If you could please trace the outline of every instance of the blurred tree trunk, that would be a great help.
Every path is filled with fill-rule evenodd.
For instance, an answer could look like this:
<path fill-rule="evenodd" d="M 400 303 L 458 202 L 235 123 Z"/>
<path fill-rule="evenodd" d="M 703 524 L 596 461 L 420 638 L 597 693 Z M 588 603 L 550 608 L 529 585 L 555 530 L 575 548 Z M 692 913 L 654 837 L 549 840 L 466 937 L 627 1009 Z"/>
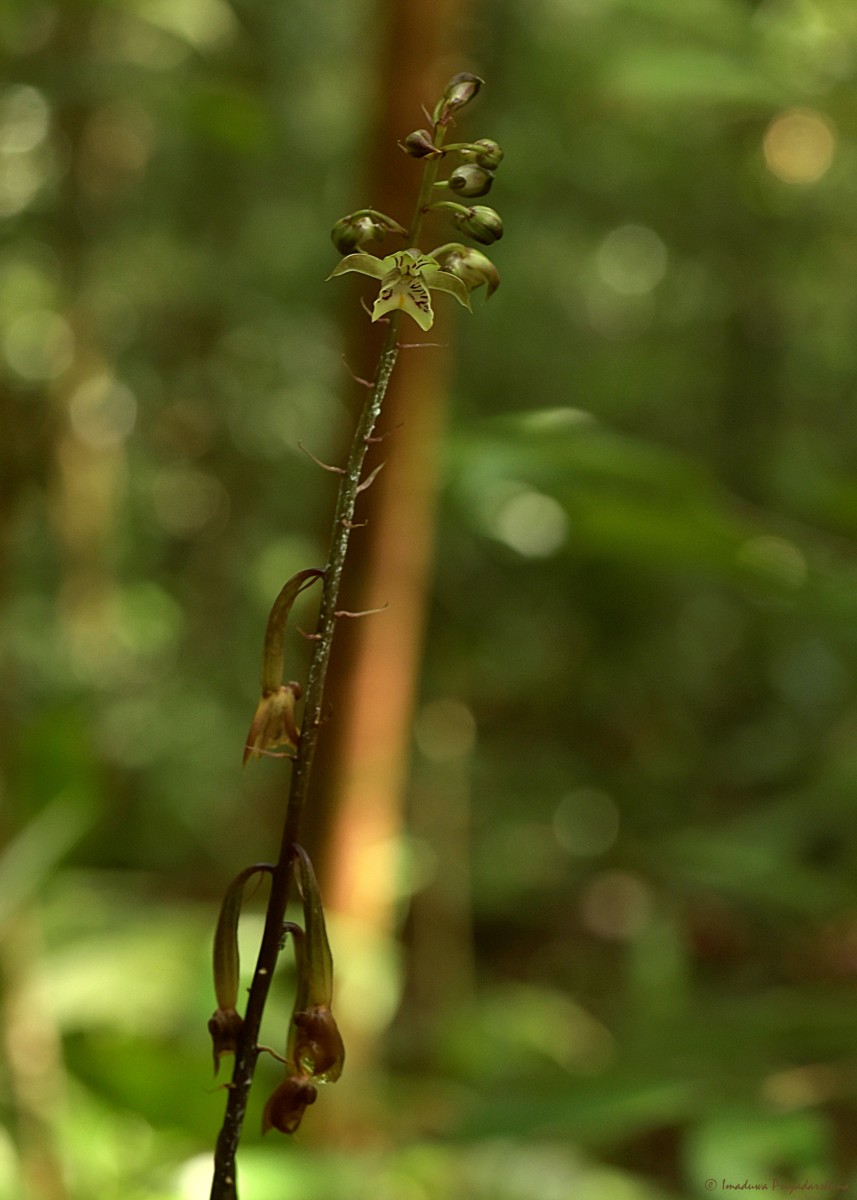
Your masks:
<path fill-rule="evenodd" d="M 362 497 L 357 517 L 367 525 L 355 533 L 343 593 L 348 610 L 383 608 L 382 613 L 339 623 L 328 693 L 332 719 L 324 732 L 317 777 L 318 799 L 328 824 L 323 871 L 327 904 L 350 924 L 349 952 L 362 953 L 369 961 L 385 947 L 393 926 L 397 868 L 396 846 L 401 824 L 414 696 L 419 674 L 432 560 L 438 480 L 438 450 L 444 427 L 450 358 L 442 297 L 435 327 L 426 335 L 408 321 L 401 327 L 406 341 L 444 343 L 442 347 L 402 351 L 381 421 L 385 439 L 373 448 L 369 471 L 383 461 L 385 467 Z M 428 124 L 422 106 L 432 106 L 450 76 L 471 65 L 453 52 L 468 5 L 445 0 L 426 5 L 403 5 L 397 0 L 382 4 L 386 26 L 377 121 L 372 137 L 371 174 L 354 208 L 368 202 L 407 225 L 419 185 L 420 165 L 404 156 L 396 143 L 412 130 Z M 372 374 L 379 334 L 354 302 L 354 324 L 349 337 L 349 364 L 357 375 Z M 372 1062 L 375 1039 L 391 1012 L 371 1014 L 367 996 L 361 1002 L 368 1019 L 348 1029 L 349 1063 Z M 428 225 L 422 248 L 428 249 L 452 236 L 442 227 Z M 385 244 L 382 253 L 399 247 Z"/>
<path fill-rule="evenodd" d="M 86 235 L 81 226 L 80 182 L 81 142 L 91 107 L 67 95 L 54 112 L 57 158 L 66 162 L 49 242 L 63 268 L 64 322 L 74 341 L 73 359 L 55 378 L 27 378 L 28 388 L 14 389 L 0 399 L 10 421 L 0 456 L 0 559 L 5 590 L 16 571 L 14 543 L 19 504 L 35 486 L 48 509 L 61 563 L 57 605 L 76 664 L 89 666 L 81 639 L 105 626 L 103 606 L 91 622 L 93 596 L 106 602 L 112 578 L 104 551 L 112 528 L 121 452 L 113 446 L 103 453 L 74 437 L 69 406 L 74 389 L 87 379 L 95 354 L 82 336 L 73 303 L 80 284 L 81 252 Z M 0 1048 L 7 1085 L 10 1123 L 25 1200 L 64 1200 L 69 1194 L 64 1169 L 60 1129 L 66 1078 L 60 1029 L 41 988 L 42 946 L 40 912 L 32 896 L 9 893 L 0 932 Z M 21 667 L 15 665 L 5 677 L 0 754 L 3 770 L 0 786 L 19 803 L 21 828 L 15 829 L 7 811 L 0 825 L 0 851 L 15 833 L 41 843 L 29 859 L 15 843 L 1 856 L 8 880 L 30 880 L 39 873 L 38 855 L 50 850 L 54 814 L 60 834 L 57 858 L 76 840 L 74 813 L 62 795 L 46 810 L 33 783 L 26 741 L 26 710 L 38 694 L 38 683 L 17 676 Z M 89 55 L 91 13 L 59 14 L 46 47 L 46 59 L 65 62 L 72 78 Z"/>

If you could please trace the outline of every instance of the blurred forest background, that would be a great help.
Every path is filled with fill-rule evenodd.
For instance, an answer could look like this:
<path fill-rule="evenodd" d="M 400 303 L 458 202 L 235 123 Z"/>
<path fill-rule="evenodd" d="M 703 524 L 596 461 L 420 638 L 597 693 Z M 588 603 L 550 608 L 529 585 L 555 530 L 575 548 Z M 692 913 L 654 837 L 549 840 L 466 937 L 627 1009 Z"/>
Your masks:
<path fill-rule="evenodd" d="M 4 68 L 0 97 L 0 513 L 2 681 L 0 1199 L 195 1200 L 206 1197 L 224 1093 L 212 1090 L 210 940 L 223 888 L 242 867 L 276 853 L 287 767 L 267 760 L 241 773 L 242 742 L 256 703 L 263 625 L 276 592 L 292 571 L 323 563 L 334 482 L 297 445 L 336 462 L 362 396 L 342 363 L 364 372 L 370 328 L 347 282 L 323 282 L 336 261 L 329 227 L 391 186 L 412 198 L 420 167 L 395 149 L 453 72 L 473 69 L 488 82 L 459 124 L 463 136 L 496 138 L 507 152 L 490 198 L 507 226 L 492 254 L 504 284 L 472 318 L 439 302 L 442 349 L 406 353 L 414 394 L 398 399 L 384 451 L 395 484 L 365 502 L 408 515 L 399 539 L 355 532 L 349 609 L 369 595 L 388 610 L 344 630 L 308 843 L 322 868 L 350 1060 L 291 1141 L 260 1133 L 260 1110 L 281 1069 L 262 1058 L 240 1158 L 244 1200 L 648 1200 L 709 1195 L 705 1180 L 857 1187 L 857 438 L 857 9 L 852 0 L 289 0 L 9 0 L 0 15 Z M 280 1050 L 291 1000 L 287 962 L 265 1017 L 264 1040 Z M 261 926 L 261 894 L 242 918 L 244 966 L 250 969 Z M 307 645 L 292 633 L 286 677 L 301 678 Z"/>

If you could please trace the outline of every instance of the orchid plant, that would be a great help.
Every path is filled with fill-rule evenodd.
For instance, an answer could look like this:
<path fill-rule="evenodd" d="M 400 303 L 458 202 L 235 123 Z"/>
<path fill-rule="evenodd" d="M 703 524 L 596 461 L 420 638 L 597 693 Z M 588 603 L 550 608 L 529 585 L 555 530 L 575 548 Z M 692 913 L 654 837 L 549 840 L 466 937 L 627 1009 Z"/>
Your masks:
<path fill-rule="evenodd" d="M 214 939 L 214 981 L 217 1007 L 209 1023 L 216 1071 L 224 1055 L 234 1055 L 234 1067 L 222 1126 L 217 1140 L 210 1200 L 237 1200 L 236 1157 L 260 1046 L 258 1040 L 268 992 L 280 952 L 292 942 L 298 986 L 283 1055 L 269 1051 L 284 1064 L 285 1076 L 264 1105 L 263 1127 L 291 1135 L 298 1129 L 306 1109 L 317 1100 L 318 1086 L 338 1080 L 345 1061 L 345 1049 L 333 1013 L 334 972 L 321 896 L 311 862 L 298 840 L 323 713 L 324 688 L 337 619 L 344 615 L 339 606 L 339 589 L 359 493 L 371 484 L 377 470 L 364 476 L 364 462 L 400 350 L 399 325 L 405 315 L 425 332 L 433 326 L 432 293 L 446 294 L 471 311 L 470 293 L 484 285 L 487 298 L 500 286 L 497 268 L 483 252 L 456 240 L 425 253 L 419 246 L 424 218 L 430 210 L 448 215 L 456 231 L 484 246 L 502 237 L 502 221 L 495 209 L 437 197 L 447 190 L 466 200 L 486 195 L 504 153 L 492 139 L 447 144 L 446 137 L 460 110 L 475 97 L 483 81 L 466 72 L 451 79 L 431 115 L 431 128 L 410 132 L 399 145 L 409 157 L 423 161 L 423 176 L 411 222 L 407 227 L 375 209 L 360 209 L 335 223 L 331 237 L 342 257 L 329 278 L 353 272 L 375 279 L 380 285 L 370 315 L 373 322 L 386 322 L 387 332 L 365 402 L 357 422 L 346 464 L 335 469 L 340 481 L 326 566 L 302 570 L 285 584 L 274 602 L 266 629 L 261 674 L 261 695 L 243 749 L 244 764 L 265 754 L 286 759 L 292 770 L 277 863 L 254 864 L 239 873 L 226 890 Z M 238 925 L 245 886 L 253 876 L 269 877 L 270 889 L 262 939 L 244 1013 L 238 1013 Z M 320 583 L 321 598 L 306 686 L 283 681 L 287 624 L 292 605 L 302 590 Z M 402 237 L 405 246 L 381 258 L 365 250 L 367 244 L 392 236 Z M 304 925 L 284 920 L 293 881 L 303 902 Z M 446 179 L 438 180 L 439 168 L 451 155 L 460 160 Z M 300 725 L 298 704 L 304 703 Z"/>

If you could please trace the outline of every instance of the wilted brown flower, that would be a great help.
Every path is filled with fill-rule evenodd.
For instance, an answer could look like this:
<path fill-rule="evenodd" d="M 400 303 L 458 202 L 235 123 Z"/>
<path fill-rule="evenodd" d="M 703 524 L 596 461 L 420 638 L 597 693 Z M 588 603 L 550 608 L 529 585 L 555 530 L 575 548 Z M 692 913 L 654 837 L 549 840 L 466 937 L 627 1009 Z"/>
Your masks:
<path fill-rule="evenodd" d="M 297 1031 L 294 1041 L 294 1053 L 296 1062 L 317 1082 L 334 1082 L 339 1079 L 344 1065 L 345 1048 L 335 1020 L 328 1006 L 316 1006 L 305 1011 L 296 1013 L 292 1019 Z"/>
<path fill-rule="evenodd" d="M 317 1089 L 309 1078 L 302 1073 L 296 1072 L 285 1077 L 268 1099 L 263 1114 L 263 1134 L 274 1128 L 285 1134 L 292 1134 L 298 1129 L 306 1108 L 317 1100 Z"/>
<path fill-rule="evenodd" d="M 243 1019 L 234 1008 L 226 1009 L 218 1008 L 213 1014 L 208 1023 L 208 1029 L 212 1039 L 215 1075 L 218 1071 L 220 1059 L 223 1054 L 236 1052 L 238 1039 L 243 1027 Z"/>
<path fill-rule="evenodd" d="M 296 750 L 300 736 L 295 717 L 295 706 L 302 694 L 302 689 L 297 682 L 292 681 L 272 691 L 263 693 L 245 742 L 243 761 L 245 765 L 249 758 L 259 758 L 264 751 L 286 745 Z"/>

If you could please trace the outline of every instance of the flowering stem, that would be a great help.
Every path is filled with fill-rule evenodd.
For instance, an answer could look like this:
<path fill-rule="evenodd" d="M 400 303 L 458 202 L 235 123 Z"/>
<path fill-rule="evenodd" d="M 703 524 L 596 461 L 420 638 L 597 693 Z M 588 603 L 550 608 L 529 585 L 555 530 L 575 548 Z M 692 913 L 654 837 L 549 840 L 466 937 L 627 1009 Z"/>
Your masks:
<path fill-rule="evenodd" d="M 273 871 L 263 934 L 238 1045 L 223 1123 L 216 1144 L 211 1200 L 237 1200 L 236 1156 L 259 1050 L 258 1037 L 265 1004 L 280 949 L 291 878 L 291 859 L 308 793 L 314 758 L 323 717 L 324 690 L 339 608 L 339 593 L 366 456 L 399 353 L 398 333 L 402 311 L 392 313 L 373 379 L 354 432 L 348 457 L 340 480 L 320 606 L 306 688 L 303 726 L 293 767 L 278 861 Z M 408 247 L 416 245 L 440 161 L 439 157 L 425 159 L 421 187 L 405 242 Z M 438 126 L 434 144 L 441 145 L 446 129 Z"/>

